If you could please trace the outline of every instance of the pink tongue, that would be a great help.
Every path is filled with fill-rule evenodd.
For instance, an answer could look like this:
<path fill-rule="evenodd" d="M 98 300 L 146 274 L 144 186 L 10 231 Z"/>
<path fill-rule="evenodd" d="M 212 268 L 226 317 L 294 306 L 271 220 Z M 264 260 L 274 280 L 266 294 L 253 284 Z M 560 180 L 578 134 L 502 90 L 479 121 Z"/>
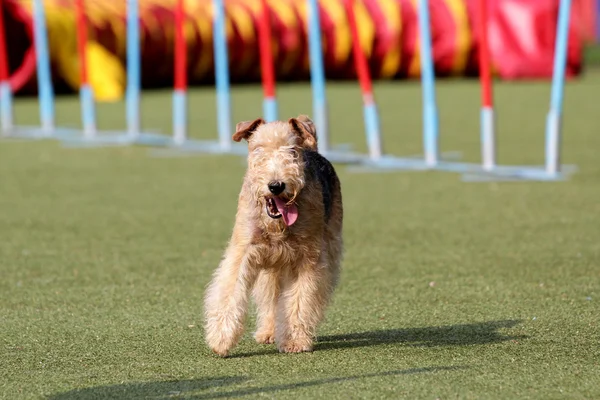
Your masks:
<path fill-rule="evenodd" d="M 298 210 L 295 204 L 289 206 L 281 199 L 277 197 L 274 197 L 274 200 L 279 211 L 282 215 L 284 222 L 287 226 L 291 226 L 296 222 L 298 215 Z"/>

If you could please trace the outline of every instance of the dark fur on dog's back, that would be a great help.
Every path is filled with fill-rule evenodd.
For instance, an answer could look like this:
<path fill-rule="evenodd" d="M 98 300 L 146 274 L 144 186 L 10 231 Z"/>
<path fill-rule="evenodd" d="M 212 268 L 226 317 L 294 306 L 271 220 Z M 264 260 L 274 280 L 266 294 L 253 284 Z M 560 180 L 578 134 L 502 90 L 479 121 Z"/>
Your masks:
<path fill-rule="evenodd" d="M 320 154 L 314 151 L 304 150 L 305 173 L 308 177 L 317 179 L 321 186 L 321 188 L 325 213 L 325 221 L 328 222 L 331 215 L 331 210 L 335 194 L 335 187 L 339 185 L 339 180 L 334 168 L 330 162 Z"/>

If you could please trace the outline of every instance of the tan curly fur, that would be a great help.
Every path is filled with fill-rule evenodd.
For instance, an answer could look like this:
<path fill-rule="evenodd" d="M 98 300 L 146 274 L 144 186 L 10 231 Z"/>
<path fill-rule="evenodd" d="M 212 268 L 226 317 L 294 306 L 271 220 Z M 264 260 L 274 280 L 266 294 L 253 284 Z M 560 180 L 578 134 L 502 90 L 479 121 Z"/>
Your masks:
<path fill-rule="evenodd" d="M 239 197 L 235 223 L 231 239 L 207 289 L 205 297 L 205 340 L 212 351 L 221 356 L 227 356 L 243 334 L 250 294 L 252 293 L 257 307 L 257 327 L 254 337 L 258 343 L 275 343 L 280 352 L 297 352 L 312 351 L 317 327 L 324 317 L 324 312 L 338 281 L 342 251 L 342 200 L 339 180 L 331 167 L 329 188 L 323 188 L 323 181 L 316 178 L 314 173 L 307 173 L 306 152 L 317 152 L 317 139 L 314 125 L 308 117 L 301 116 L 285 121 L 266 123 L 261 119 L 239 123 L 232 138 L 237 141 L 248 140 L 248 165 Z M 285 182 L 285 190 L 278 196 L 289 205 L 296 205 L 298 212 L 297 221 L 289 226 L 281 218 L 275 219 L 268 215 L 266 200 L 270 195 L 269 182 Z M 330 191 L 330 205 L 326 210 L 324 189 Z"/>

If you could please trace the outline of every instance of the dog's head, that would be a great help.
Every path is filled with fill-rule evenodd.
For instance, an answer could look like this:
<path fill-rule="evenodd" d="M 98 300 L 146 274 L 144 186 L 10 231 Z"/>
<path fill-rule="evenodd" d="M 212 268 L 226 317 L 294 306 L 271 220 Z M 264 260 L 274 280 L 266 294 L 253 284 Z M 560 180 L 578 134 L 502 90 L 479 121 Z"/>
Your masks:
<path fill-rule="evenodd" d="M 295 200 L 305 186 L 304 162 L 304 151 L 317 151 L 317 141 L 315 125 L 307 116 L 301 115 L 286 122 L 278 121 L 267 123 L 261 119 L 241 122 L 237 124 L 233 140 L 238 142 L 244 139 L 248 142 L 248 171 L 252 193 L 263 208 L 265 217 L 275 220 L 281 219 L 288 226 L 292 225 L 298 217 L 298 209 Z"/>

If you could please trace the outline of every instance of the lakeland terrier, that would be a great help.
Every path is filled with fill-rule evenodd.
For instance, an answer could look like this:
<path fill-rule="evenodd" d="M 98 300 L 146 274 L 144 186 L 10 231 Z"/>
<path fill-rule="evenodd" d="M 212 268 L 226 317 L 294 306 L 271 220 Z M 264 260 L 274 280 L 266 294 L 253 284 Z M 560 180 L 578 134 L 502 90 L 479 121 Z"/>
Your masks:
<path fill-rule="evenodd" d="M 257 307 L 257 328 L 254 337 L 258 343 L 276 343 L 280 352 L 294 353 L 312 351 L 317 326 L 322 321 L 325 311 L 338 280 L 342 255 L 342 228 L 343 212 L 340 182 L 332 164 L 318 153 L 315 126 L 308 117 L 301 115 L 286 122 L 278 121 L 266 124 L 262 119 L 238 123 L 232 139 L 238 142 L 245 138 L 248 143 L 248 166 L 239 197 L 235 224 L 230 242 L 207 290 L 205 300 L 205 338 L 212 351 L 221 356 L 226 356 L 242 336 L 251 290 Z"/>

